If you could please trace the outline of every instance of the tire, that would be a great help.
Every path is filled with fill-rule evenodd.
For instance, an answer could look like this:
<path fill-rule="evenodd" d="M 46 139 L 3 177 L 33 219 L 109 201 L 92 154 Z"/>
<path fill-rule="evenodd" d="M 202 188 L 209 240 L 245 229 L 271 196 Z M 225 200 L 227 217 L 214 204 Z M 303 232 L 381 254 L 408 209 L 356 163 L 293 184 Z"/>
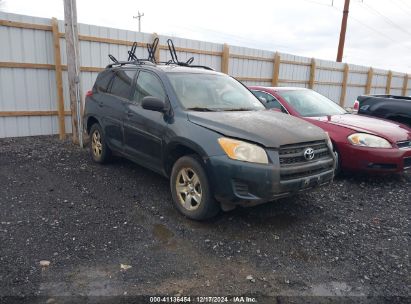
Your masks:
<path fill-rule="evenodd" d="M 334 151 L 333 151 L 336 157 L 336 166 L 334 172 L 334 176 L 338 176 L 342 173 L 341 166 L 341 160 L 340 155 L 337 149 L 335 148 L 334 147 Z"/>
<path fill-rule="evenodd" d="M 94 162 L 101 163 L 105 163 L 109 161 L 111 157 L 112 154 L 110 149 L 107 145 L 101 126 L 97 123 L 96 123 L 94 124 L 93 124 L 90 130 L 90 153 L 92 158 Z"/>
<path fill-rule="evenodd" d="M 208 219 L 216 215 L 220 211 L 220 207 L 218 203 L 213 197 L 205 170 L 201 164 L 201 160 L 195 155 L 190 155 L 188 156 L 184 156 L 178 159 L 173 166 L 170 181 L 170 186 L 174 204 L 179 211 L 187 217 L 194 220 L 203 220 Z"/>

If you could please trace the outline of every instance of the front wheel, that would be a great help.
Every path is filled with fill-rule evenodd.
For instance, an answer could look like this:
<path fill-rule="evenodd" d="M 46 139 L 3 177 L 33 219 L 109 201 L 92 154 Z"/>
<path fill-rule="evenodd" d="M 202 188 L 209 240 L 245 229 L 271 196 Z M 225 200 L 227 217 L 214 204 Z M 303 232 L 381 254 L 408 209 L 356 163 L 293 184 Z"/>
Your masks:
<path fill-rule="evenodd" d="M 106 144 L 104 135 L 101 127 L 98 123 L 94 123 L 96 124 L 93 124 L 90 130 L 90 153 L 91 155 L 93 160 L 98 163 L 103 163 L 107 162 L 110 158 L 111 156 L 111 152 L 110 148 Z"/>
<path fill-rule="evenodd" d="M 194 220 L 204 220 L 215 216 L 219 211 L 219 205 L 214 198 L 211 191 L 206 173 L 198 157 L 194 155 L 184 156 L 177 160 L 173 167 L 171 175 L 170 185 L 174 204 L 181 213 Z"/>

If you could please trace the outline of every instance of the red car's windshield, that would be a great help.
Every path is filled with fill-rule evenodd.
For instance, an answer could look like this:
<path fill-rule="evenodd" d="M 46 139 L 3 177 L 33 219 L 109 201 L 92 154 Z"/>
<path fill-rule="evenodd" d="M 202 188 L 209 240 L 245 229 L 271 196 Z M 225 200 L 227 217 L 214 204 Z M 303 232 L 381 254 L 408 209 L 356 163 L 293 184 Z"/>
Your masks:
<path fill-rule="evenodd" d="M 332 115 L 339 115 L 347 113 L 344 109 L 326 97 L 311 90 L 292 90 L 288 91 L 282 91 L 278 92 L 301 116 L 306 117 L 314 117 Z"/>

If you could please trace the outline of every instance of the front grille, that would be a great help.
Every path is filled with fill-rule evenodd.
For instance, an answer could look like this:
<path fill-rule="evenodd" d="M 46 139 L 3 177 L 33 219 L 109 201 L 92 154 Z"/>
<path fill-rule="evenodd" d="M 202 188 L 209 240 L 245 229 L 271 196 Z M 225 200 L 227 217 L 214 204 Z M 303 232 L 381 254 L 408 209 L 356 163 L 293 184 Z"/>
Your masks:
<path fill-rule="evenodd" d="M 309 161 L 314 162 L 320 159 L 326 158 L 330 156 L 330 152 L 328 147 L 325 141 L 313 141 L 315 142 L 300 143 L 302 144 L 285 145 L 280 147 L 279 155 L 280 159 L 280 165 L 283 166 L 301 164 L 309 162 L 305 159 L 304 155 L 304 151 L 308 148 L 314 149 L 314 158 Z"/>
<path fill-rule="evenodd" d="M 405 141 L 397 142 L 397 146 L 401 149 L 405 149 L 407 148 L 411 149 L 411 140 L 409 140 Z"/>
<path fill-rule="evenodd" d="M 331 151 L 325 141 L 314 141 L 312 142 L 308 142 L 281 146 L 279 152 L 279 157 L 281 169 L 280 174 L 281 180 L 289 180 L 308 177 L 328 171 L 332 169 L 334 162 Z M 312 148 L 314 151 L 314 158 L 310 160 L 305 159 L 304 153 L 308 148 Z"/>
<path fill-rule="evenodd" d="M 411 157 L 406 157 L 408 158 L 404 158 L 404 168 L 411 168 Z"/>

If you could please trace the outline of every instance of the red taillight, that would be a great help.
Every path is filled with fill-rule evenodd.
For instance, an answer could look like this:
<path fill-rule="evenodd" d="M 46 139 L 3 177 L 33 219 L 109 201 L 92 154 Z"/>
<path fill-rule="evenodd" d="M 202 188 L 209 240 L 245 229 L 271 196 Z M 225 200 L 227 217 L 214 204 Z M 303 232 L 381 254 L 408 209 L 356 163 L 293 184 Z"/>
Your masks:
<path fill-rule="evenodd" d="M 358 111 L 359 109 L 359 101 L 357 100 L 355 100 L 353 107 L 354 110 Z"/>
<path fill-rule="evenodd" d="M 87 90 L 86 97 L 89 97 L 93 95 L 93 91 L 92 90 L 89 90 L 88 92 Z"/>

